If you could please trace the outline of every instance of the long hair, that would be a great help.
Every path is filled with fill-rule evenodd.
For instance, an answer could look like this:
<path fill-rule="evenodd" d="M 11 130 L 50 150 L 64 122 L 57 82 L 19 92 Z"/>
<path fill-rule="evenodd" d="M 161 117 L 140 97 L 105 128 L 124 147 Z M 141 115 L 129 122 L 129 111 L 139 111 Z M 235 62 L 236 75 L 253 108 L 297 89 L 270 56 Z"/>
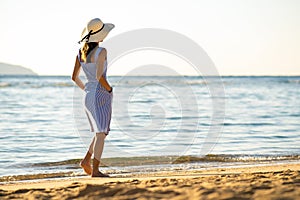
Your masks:
<path fill-rule="evenodd" d="M 91 59 L 88 56 L 91 51 L 96 47 L 98 46 L 98 43 L 96 42 L 91 42 L 89 43 L 85 43 L 81 49 L 81 58 L 84 62 L 88 62 L 87 61 Z"/>

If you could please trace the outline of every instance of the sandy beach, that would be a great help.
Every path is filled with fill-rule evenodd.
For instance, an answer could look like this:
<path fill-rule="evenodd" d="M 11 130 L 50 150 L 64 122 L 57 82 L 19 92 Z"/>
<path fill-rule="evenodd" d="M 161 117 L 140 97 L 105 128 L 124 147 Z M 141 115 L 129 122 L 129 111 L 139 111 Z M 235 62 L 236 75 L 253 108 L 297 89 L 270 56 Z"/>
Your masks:
<path fill-rule="evenodd" d="M 152 174 L 134 175 L 129 177 L 119 176 L 108 178 L 73 177 L 61 179 L 54 179 L 3 183 L 0 187 L 0 193 L 1 199 L 75 199 L 172 199 L 299 199 L 300 193 L 300 164 L 282 164 L 274 165 L 233 168 L 223 168 L 210 170 L 182 172 L 164 172 Z"/>

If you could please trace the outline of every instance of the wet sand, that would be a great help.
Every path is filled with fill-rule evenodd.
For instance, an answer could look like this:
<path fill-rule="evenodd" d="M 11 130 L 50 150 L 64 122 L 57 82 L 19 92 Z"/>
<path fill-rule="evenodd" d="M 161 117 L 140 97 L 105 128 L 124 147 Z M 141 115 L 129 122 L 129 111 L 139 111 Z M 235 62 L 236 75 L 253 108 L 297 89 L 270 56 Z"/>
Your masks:
<path fill-rule="evenodd" d="M 116 176 L 109 178 L 69 177 L 71 178 L 28 181 L 22 182 L 8 182 L 0 185 L 0 199 L 78 199 L 300 199 L 300 164 L 280 164 L 282 165 L 259 166 L 236 168 L 228 168 L 198 171 L 181 172 L 164 172 L 152 174 L 134 175 L 127 177 Z"/>

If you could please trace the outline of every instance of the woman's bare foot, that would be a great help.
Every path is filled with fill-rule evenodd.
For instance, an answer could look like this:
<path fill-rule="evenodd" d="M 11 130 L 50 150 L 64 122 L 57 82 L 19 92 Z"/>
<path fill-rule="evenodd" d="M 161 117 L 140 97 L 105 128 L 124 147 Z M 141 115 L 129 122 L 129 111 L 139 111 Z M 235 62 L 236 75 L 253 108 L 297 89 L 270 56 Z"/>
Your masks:
<path fill-rule="evenodd" d="M 109 177 L 109 175 L 101 173 L 100 171 L 96 171 L 96 172 L 93 171 L 91 175 L 91 177 Z"/>
<path fill-rule="evenodd" d="M 92 173 L 92 168 L 90 164 L 90 161 L 83 160 L 80 162 L 80 166 L 82 167 L 86 174 L 91 175 Z"/>

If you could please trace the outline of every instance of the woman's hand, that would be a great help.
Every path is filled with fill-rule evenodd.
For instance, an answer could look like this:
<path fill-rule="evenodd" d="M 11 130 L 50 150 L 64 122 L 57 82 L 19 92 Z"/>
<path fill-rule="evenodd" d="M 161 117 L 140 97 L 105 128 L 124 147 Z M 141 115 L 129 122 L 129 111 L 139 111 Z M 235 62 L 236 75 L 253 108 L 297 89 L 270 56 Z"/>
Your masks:
<path fill-rule="evenodd" d="M 76 77 L 75 80 L 73 80 L 76 84 L 77 86 L 83 90 L 85 89 L 85 86 L 79 77 Z"/>
<path fill-rule="evenodd" d="M 107 81 L 102 75 L 99 81 L 102 86 L 109 92 L 110 90 L 112 93 L 112 88 Z"/>

